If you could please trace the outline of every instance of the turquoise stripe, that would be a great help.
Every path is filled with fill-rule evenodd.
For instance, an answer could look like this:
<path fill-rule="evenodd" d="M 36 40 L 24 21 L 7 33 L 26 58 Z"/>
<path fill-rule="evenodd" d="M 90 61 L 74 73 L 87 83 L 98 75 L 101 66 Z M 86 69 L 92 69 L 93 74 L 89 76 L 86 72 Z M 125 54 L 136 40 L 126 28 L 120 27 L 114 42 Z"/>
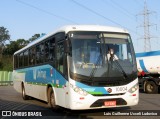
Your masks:
<path fill-rule="evenodd" d="M 142 57 L 155 56 L 160 56 L 160 51 L 152 51 L 150 52 L 146 52 L 140 53 L 136 53 L 136 57 L 139 58 L 137 57 Z"/>
<path fill-rule="evenodd" d="M 144 61 L 143 60 L 139 60 L 139 63 L 141 67 L 144 72 L 148 73 L 148 72 L 144 64 Z"/>

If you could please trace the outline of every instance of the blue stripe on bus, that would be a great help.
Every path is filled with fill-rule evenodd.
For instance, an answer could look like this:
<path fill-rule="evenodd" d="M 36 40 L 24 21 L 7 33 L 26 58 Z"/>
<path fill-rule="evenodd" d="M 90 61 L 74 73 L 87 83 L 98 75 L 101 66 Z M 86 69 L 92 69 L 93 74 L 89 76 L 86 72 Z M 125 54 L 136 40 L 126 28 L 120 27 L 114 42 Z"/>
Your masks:
<path fill-rule="evenodd" d="M 94 87 L 83 84 L 79 82 L 76 82 L 76 86 L 78 86 L 78 87 L 83 89 L 84 90 L 88 92 L 92 92 L 90 93 L 95 92 L 96 93 L 97 92 L 101 92 L 103 94 L 109 94 L 107 90 L 103 87 Z"/>
<path fill-rule="evenodd" d="M 148 73 L 148 72 L 144 64 L 144 61 L 143 60 L 139 60 L 139 63 L 141 67 L 144 72 Z"/>
<path fill-rule="evenodd" d="M 160 55 L 160 51 L 153 51 L 149 52 L 145 52 L 141 53 L 136 53 L 136 57 L 138 58 L 139 57 L 145 57 L 152 56 L 156 56 Z"/>
<path fill-rule="evenodd" d="M 24 80 L 29 83 L 29 82 L 36 83 L 50 84 L 54 84 L 65 85 L 67 81 L 58 71 L 51 66 L 49 65 L 44 65 L 42 66 L 38 66 L 27 68 L 16 70 L 17 74 L 18 72 L 20 76 L 21 74 L 21 78 L 24 77 Z"/>

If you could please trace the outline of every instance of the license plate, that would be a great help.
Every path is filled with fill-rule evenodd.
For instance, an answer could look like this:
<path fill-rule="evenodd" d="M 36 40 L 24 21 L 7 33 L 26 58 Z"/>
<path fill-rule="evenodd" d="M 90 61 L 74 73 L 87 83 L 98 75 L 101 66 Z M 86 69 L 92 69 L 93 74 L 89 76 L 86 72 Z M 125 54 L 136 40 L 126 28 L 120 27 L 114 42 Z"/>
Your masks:
<path fill-rule="evenodd" d="M 116 101 L 105 101 L 104 104 L 106 106 L 116 106 Z"/>

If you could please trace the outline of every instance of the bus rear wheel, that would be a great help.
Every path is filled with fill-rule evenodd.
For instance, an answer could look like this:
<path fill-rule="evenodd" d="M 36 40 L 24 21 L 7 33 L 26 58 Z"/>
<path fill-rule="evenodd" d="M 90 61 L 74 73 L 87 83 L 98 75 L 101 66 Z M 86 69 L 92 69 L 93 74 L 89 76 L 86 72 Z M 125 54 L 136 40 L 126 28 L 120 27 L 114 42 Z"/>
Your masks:
<path fill-rule="evenodd" d="M 147 83 L 146 81 L 145 88 L 146 93 L 153 94 L 158 93 L 158 88 L 156 84 L 152 81 L 148 81 Z"/>
<path fill-rule="evenodd" d="M 24 85 L 22 83 L 22 97 L 25 101 L 26 100 L 29 98 L 26 94 Z"/>
<path fill-rule="evenodd" d="M 52 88 L 50 87 L 49 86 L 48 93 L 48 105 L 52 108 L 50 109 L 56 110 L 57 108 L 55 100 L 54 92 Z"/>

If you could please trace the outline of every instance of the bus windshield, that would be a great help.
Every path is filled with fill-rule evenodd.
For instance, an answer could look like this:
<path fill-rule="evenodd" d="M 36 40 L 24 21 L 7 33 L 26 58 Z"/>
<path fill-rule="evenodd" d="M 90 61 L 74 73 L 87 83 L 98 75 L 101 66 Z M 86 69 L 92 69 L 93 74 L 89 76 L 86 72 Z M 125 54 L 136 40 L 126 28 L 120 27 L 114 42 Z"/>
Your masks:
<path fill-rule="evenodd" d="M 69 33 L 71 49 L 70 54 L 69 61 L 70 77 L 75 80 L 92 85 L 100 86 L 105 85 L 111 85 L 109 86 L 118 85 L 124 85 L 132 81 L 136 78 L 137 74 L 136 64 L 134 51 L 131 39 L 129 35 L 127 34 L 114 33 L 98 32 L 80 32 L 76 31 L 78 32 L 71 32 Z"/>

